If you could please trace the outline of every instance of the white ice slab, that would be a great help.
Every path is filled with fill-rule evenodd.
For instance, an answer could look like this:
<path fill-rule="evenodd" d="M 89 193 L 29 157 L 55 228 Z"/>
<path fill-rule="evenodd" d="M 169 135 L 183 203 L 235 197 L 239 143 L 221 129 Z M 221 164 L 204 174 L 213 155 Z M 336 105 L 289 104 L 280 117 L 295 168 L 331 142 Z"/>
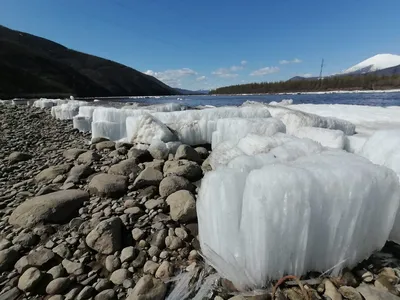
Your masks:
<path fill-rule="evenodd" d="M 127 117 L 126 122 L 127 137 L 129 142 L 136 143 L 144 143 L 151 144 L 152 140 L 159 140 L 166 143 L 166 142 L 177 141 L 177 136 L 164 124 L 154 117 L 149 114 L 145 114 L 135 117 Z"/>
<path fill-rule="evenodd" d="M 264 287 L 269 279 L 278 279 L 287 274 L 302 275 L 309 271 L 323 272 L 335 266 L 332 272 L 335 276 L 343 267 L 351 267 L 369 256 L 375 251 L 381 249 L 388 238 L 394 222 L 400 199 L 400 187 L 396 174 L 391 170 L 371 163 L 362 157 L 342 151 L 330 151 L 301 157 L 292 162 L 267 164 L 260 168 L 250 171 L 251 163 L 244 169 L 222 167 L 206 174 L 203 180 L 197 202 L 200 241 L 202 252 L 221 275 L 234 283 L 237 288 L 243 290 Z"/>
<path fill-rule="evenodd" d="M 319 143 L 323 146 L 335 149 L 343 149 L 345 145 L 345 136 L 343 131 L 337 130 L 333 130 L 324 128 L 310 127 L 300 127 L 292 133 L 295 136 L 301 138 L 308 138 Z"/>
<path fill-rule="evenodd" d="M 216 130 L 212 134 L 212 148 L 215 148 L 218 143 L 228 140 L 231 140 L 237 142 L 248 134 L 256 134 L 264 136 L 271 136 L 278 132 L 286 133 L 286 127 L 283 122 L 277 119 L 273 118 L 251 118 L 247 119 L 241 118 L 227 118 L 225 119 L 220 119 L 217 121 Z"/>
<path fill-rule="evenodd" d="M 400 106 L 384 107 L 374 106 L 352 105 L 330 104 L 300 104 L 298 105 L 291 105 L 289 108 L 326 117 L 334 117 L 349 121 L 356 125 L 357 132 L 371 135 L 374 131 L 385 129 L 400 128 Z"/>

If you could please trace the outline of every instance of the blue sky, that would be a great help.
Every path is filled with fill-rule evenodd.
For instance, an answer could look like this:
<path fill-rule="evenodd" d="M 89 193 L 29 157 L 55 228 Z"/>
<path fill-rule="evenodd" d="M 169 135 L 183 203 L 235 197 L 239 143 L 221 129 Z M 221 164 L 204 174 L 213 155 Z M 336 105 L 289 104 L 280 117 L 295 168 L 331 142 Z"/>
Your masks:
<path fill-rule="evenodd" d="M 0 0 L 0 24 L 18 30 L 24 31 L 50 39 L 70 48 L 116 61 L 155 76 L 171 86 L 192 89 L 208 89 L 220 86 L 251 82 L 285 80 L 297 75 L 318 75 L 322 57 L 326 62 L 324 74 L 337 73 L 369 57 L 379 53 L 400 54 L 400 27 L 398 23 L 400 0 L 371 1 L 339 0 L 333 1 L 301 0 L 202 0 L 32 0 Z"/>

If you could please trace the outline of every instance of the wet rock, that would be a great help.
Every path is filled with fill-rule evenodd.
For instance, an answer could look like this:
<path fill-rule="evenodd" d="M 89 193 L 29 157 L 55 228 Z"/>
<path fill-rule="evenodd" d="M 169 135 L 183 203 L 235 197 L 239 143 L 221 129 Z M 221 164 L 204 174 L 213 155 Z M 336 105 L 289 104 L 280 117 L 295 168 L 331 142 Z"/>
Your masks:
<path fill-rule="evenodd" d="M 115 143 L 111 141 L 104 141 L 96 143 L 96 149 L 100 151 L 107 150 L 114 150 L 115 148 Z M 93 140 L 92 143 L 93 145 Z"/>
<path fill-rule="evenodd" d="M 65 174 L 71 169 L 71 165 L 69 164 L 64 164 L 62 165 L 52 166 L 42 171 L 37 175 L 35 177 L 35 181 L 38 182 L 42 182 L 44 183 L 53 181 L 57 176 Z"/>
<path fill-rule="evenodd" d="M 104 137 L 95 137 L 91 139 L 91 143 L 92 145 L 102 142 L 107 141 L 111 141 L 108 138 Z"/>
<path fill-rule="evenodd" d="M 6 249 L 0 251 L 0 272 L 8 271 L 8 270 L 12 269 L 14 265 L 18 260 L 20 257 L 20 255 L 17 250 L 13 247 Z"/>
<path fill-rule="evenodd" d="M 170 176 L 165 177 L 161 182 L 159 186 L 159 192 L 160 196 L 165 197 L 167 197 L 173 193 L 180 190 L 187 190 L 191 192 L 194 192 L 196 188 L 189 180 L 183 177 L 174 175 L 170 175 Z"/>
<path fill-rule="evenodd" d="M 160 249 L 164 249 L 165 247 L 165 239 L 167 236 L 168 235 L 167 230 L 163 229 L 158 231 L 153 234 L 150 243 L 150 245 L 158 247 Z"/>
<path fill-rule="evenodd" d="M 82 300 L 91 298 L 91 297 L 94 293 L 94 288 L 90 286 L 85 286 L 79 293 L 76 297 L 76 300 Z"/>
<path fill-rule="evenodd" d="M 144 251 L 140 251 L 136 258 L 131 262 L 131 266 L 134 268 L 139 268 L 143 267 L 146 262 L 147 255 L 146 254 Z"/>
<path fill-rule="evenodd" d="M 24 272 L 19 279 L 18 284 L 18 288 L 23 291 L 26 292 L 32 291 L 35 287 L 40 281 L 42 279 L 43 275 L 40 270 L 34 267 L 31 267 Z"/>
<path fill-rule="evenodd" d="M 22 246 L 24 248 L 29 248 L 35 245 L 40 241 L 40 237 L 37 235 L 31 232 L 25 233 L 21 232 L 18 236 L 13 239 L 13 244 L 18 244 Z"/>
<path fill-rule="evenodd" d="M 68 274 L 72 275 L 76 275 L 76 276 L 84 274 L 84 267 L 82 263 L 75 262 L 65 259 L 62 261 L 62 265 L 65 269 Z"/>
<path fill-rule="evenodd" d="M 15 287 L 4 293 L 0 294 L 0 300 L 17 300 L 21 294 L 21 291 L 16 287 Z"/>
<path fill-rule="evenodd" d="M 202 159 L 206 159 L 209 155 L 209 153 L 207 149 L 203 147 L 196 147 L 194 150 L 199 154 Z"/>
<path fill-rule="evenodd" d="M 127 262 L 128 262 L 132 261 L 135 257 L 135 248 L 131 246 L 122 249 L 120 259 L 122 263 Z"/>
<path fill-rule="evenodd" d="M 102 254 L 111 254 L 121 249 L 122 247 L 122 222 L 120 218 L 115 217 L 101 222 L 87 235 L 86 240 L 87 245 L 94 250 Z"/>
<path fill-rule="evenodd" d="M 136 160 L 134 159 L 128 159 L 120 162 L 110 167 L 108 174 L 129 176 L 130 174 L 134 174 L 134 178 L 142 171 L 140 167 L 137 164 Z"/>
<path fill-rule="evenodd" d="M 336 288 L 330 280 L 325 280 L 325 289 L 324 296 L 329 297 L 333 300 L 342 300 L 342 297 L 340 293 L 338 292 Z"/>
<path fill-rule="evenodd" d="M 126 269 L 120 269 L 113 272 L 110 277 L 110 281 L 116 285 L 122 285 L 125 279 L 129 278 L 131 275 L 131 273 Z"/>
<path fill-rule="evenodd" d="M 399 295 L 399 293 L 395 287 L 392 284 L 389 279 L 389 278 L 384 275 L 379 275 L 376 279 L 374 283 L 375 287 L 378 289 L 385 291 L 387 291 L 397 296 Z"/>
<path fill-rule="evenodd" d="M 144 231 L 142 229 L 138 228 L 134 228 L 132 231 L 132 238 L 136 241 L 140 240 L 144 235 Z"/>
<path fill-rule="evenodd" d="M 188 222 L 197 218 L 196 209 L 196 203 L 193 195 L 188 191 L 184 190 L 180 190 L 170 195 L 166 200 L 166 201 L 170 207 L 170 215 L 173 220 L 183 222 Z"/>
<path fill-rule="evenodd" d="M 143 272 L 146 274 L 149 274 L 154 275 L 157 270 L 158 269 L 160 265 L 159 264 L 152 261 L 148 261 L 144 264 L 143 268 Z"/>
<path fill-rule="evenodd" d="M 150 153 L 146 150 L 144 150 L 132 148 L 128 151 L 127 155 L 129 159 L 134 159 L 137 163 L 141 163 L 150 161 L 153 159 Z"/>
<path fill-rule="evenodd" d="M 101 292 L 95 296 L 94 300 L 115 300 L 117 299 L 117 295 L 115 291 L 112 289 L 108 289 Z"/>
<path fill-rule="evenodd" d="M 50 295 L 61 294 L 67 290 L 71 283 L 70 279 L 65 277 L 61 277 L 53 280 L 47 285 L 46 289 L 46 293 Z"/>
<path fill-rule="evenodd" d="M 108 257 L 107 255 L 105 262 L 105 266 L 106 270 L 110 272 L 111 273 L 120 268 L 121 264 L 121 259 L 113 255 L 109 255 Z"/>
<path fill-rule="evenodd" d="M 163 170 L 165 176 L 175 175 L 184 177 L 192 182 L 200 180 L 202 178 L 203 174 L 201 167 L 196 163 L 192 161 L 186 160 L 180 160 L 178 161 L 169 161 L 165 162 Z"/>
<path fill-rule="evenodd" d="M 202 160 L 198 152 L 190 146 L 188 145 L 184 145 L 184 144 L 179 146 L 175 154 L 175 160 L 186 159 L 190 161 L 199 162 L 203 161 Z"/>
<path fill-rule="evenodd" d="M 128 186 L 128 177 L 120 175 L 102 174 L 98 174 L 92 178 L 89 184 L 89 190 L 90 194 L 99 195 L 97 196 L 104 197 L 118 198 L 124 195 L 127 190 Z"/>
<path fill-rule="evenodd" d="M 363 283 L 358 287 L 355 289 L 362 295 L 365 300 L 397 300 L 400 298 L 386 291 L 381 290 L 377 288 L 372 285 L 368 285 L 368 284 Z"/>
<path fill-rule="evenodd" d="M 170 278 L 173 273 L 173 267 L 170 262 L 167 261 L 163 261 L 157 270 L 155 274 L 155 277 L 165 281 L 166 279 Z"/>
<path fill-rule="evenodd" d="M 68 149 L 63 152 L 63 155 L 66 159 L 71 160 L 75 160 L 80 155 L 83 153 L 84 153 L 88 150 L 76 148 L 70 148 L 72 149 Z"/>
<path fill-rule="evenodd" d="M 343 286 L 338 289 L 338 290 L 341 295 L 345 298 L 351 300 L 362 300 L 362 296 L 360 294 L 354 287 L 348 286 Z"/>
<path fill-rule="evenodd" d="M 79 155 L 76 161 L 80 164 L 85 164 L 89 165 L 96 161 L 98 161 L 101 159 L 101 155 L 100 155 L 95 152 L 90 150 L 91 151 L 86 151 L 86 152 Z"/>
<path fill-rule="evenodd" d="M 139 189 L 144 188 L 150 186 L 158 186 L 163 178 L 163 173 L 153 168 L 149 168 L 144 169 L 137 177 L 135 180 L 133 185 L 134 189 Z"/>
<path fill-rule="evenodd" d="M 111 289 L 113 285 L 108 279 L 102 278 L 94 285 L 94 287 L 97 292 L 101 292 L 108 289 Z"/>
<path fill-rule="evenodd" d="M 33 156 L 27 153 L 19 152 L 14 152 L 9 155 L 8 160 L 9 164 L 14 164 L 22 161 L 26 161 L 32 158 Z"/>
<path fill-rule="evenodd" d="M 61 191 L 36 197 L 28 200 L 23 203 L 14 210 L 9 219 L 9 224 L 24 227 L 30 227 L 39 223 L 53 223 L 62 224 L 68 221 L 76 214 L 83 203 L 89 199 L 89 193 L 79 190 L 67 190 L 65 191 Z"/>
<path fill-rule="evenodd" d="M 64 185 L 67 183 L 79 183 L 80 180 L 87 177 L 93 173 L 94 172 L 92 168 L 88 165 L 86 164 L 82 164 L 80 165 L 74 166 L 70 171 L 67 178 L 64 183 Z"/>
<path fill-rule="evenodd" d="M 128 296 L 127 300 L 163 300 L 166 294 L 167 289 L 165 283 L 160 280 L 155 278 L 150 275 L 145 275 L 139 280 L 132 291 Z"/>
<path fill-rule="evenodd" d="M 20 258 L 15 264 L 15 268 L 20 274 L 22 273 L 30 267 L 38 267 L 36 268 L 44 267 L 48 264 L 50 264 L 55 258 L 55 254 L 50 250 L 45 248 L 41 248 L 43 249 L 33 251 L 31 252 L 27 255 Z"/>
<path fill-rule="evenodd" d="M 173 236 L 167 236 L 165 240 L 166 247 L 172 250 L 176 250 L 180 248 L 182 245 L 182 241 L 179 237 Z"/>

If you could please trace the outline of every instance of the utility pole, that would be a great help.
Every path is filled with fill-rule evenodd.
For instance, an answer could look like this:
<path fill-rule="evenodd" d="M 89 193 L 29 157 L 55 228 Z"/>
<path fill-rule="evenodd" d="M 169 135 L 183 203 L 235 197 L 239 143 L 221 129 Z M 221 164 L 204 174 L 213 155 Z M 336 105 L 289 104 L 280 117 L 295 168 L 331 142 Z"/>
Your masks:
<path fill-rule="evenodd" d="M 322 75 L 324 64 L 324 59 L 322 59 L 320 71 L 320 74 L 319 79 L 322 80 Z"/>

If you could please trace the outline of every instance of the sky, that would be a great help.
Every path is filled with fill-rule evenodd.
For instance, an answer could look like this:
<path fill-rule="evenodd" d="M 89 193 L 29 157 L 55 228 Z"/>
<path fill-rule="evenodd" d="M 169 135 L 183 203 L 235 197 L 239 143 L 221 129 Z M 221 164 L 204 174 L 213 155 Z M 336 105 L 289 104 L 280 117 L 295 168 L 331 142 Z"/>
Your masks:
<path fill-rule="evenodd" d="M 398 21 L 400 0 L 362 0 L 357 1 L 345 0 L 328 1 L 314 0 L 204 0 L 200 1 L 190 0 L 0 0 L 0 25 L 40 36 L 62 44 L 69 48 L 113 60 L 158 78 L 170 86 L 195 90 L 245 83 L 286 80 L 294 76 L 318 76 L 322 58 L 325 62 L 323 74 L 328 75 L 338 73 L 367 58 L 379 53 L 400 54 L 400 28 Z"/>

